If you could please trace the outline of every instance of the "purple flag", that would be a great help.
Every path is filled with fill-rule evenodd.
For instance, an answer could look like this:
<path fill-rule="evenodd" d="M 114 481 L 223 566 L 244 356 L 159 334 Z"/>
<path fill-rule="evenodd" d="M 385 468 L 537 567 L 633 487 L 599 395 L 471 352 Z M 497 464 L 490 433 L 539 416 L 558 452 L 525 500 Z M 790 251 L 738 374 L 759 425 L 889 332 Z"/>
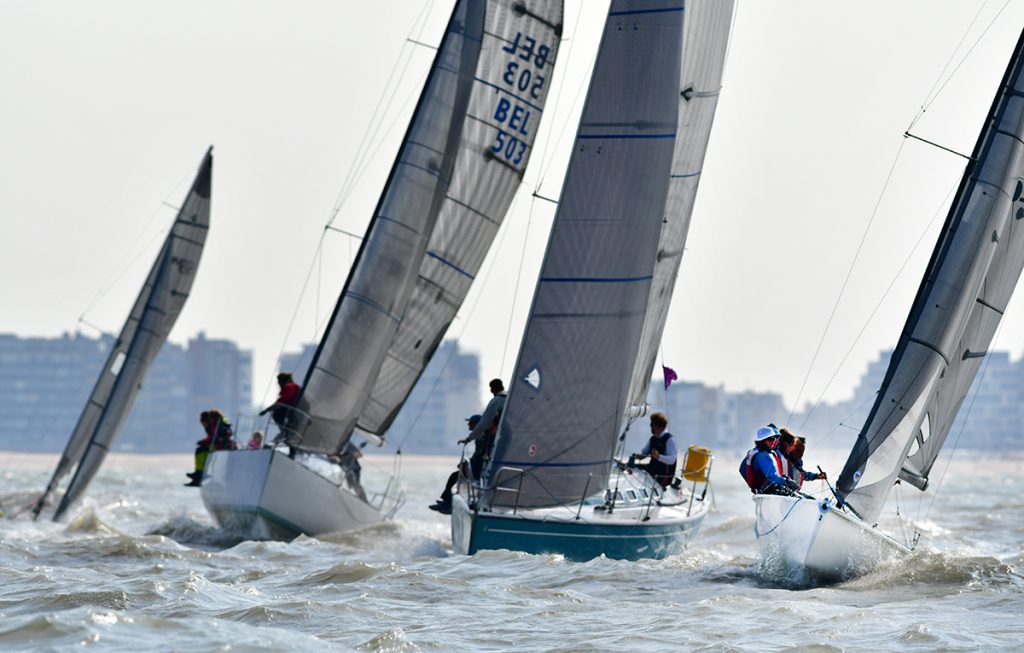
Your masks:
<path fill-rule="evenodd" d="M 667 367 L 663 365 L 664 387 L 666 391 L 673 381 L 677 380 L 678 376 L 676 372 L 671 368 Z"/>

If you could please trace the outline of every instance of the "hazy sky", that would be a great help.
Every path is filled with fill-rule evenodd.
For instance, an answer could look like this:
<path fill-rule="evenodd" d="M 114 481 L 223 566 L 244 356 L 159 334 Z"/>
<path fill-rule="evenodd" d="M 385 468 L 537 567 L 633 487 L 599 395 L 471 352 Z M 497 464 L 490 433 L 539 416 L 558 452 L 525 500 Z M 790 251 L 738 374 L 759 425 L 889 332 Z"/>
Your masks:
<path fill-rule="evenodd" d="M 192 296 L 170 339 L 180 343 L 199 331 L 255 349 L 255 399 L 270 386 L 277 352 L 315 339 L 335 302 L 357 243 L 333 232 L 318 246 L 339 194 L 350 184 L 333 225 L 361 234 L 370 217 L 433 52 L 405 38 L 437 43 L 453 2 L 102 0 L 0 0 L 0 332 L 50 336 L 77 329 L 118 331 L 173 215 L 184 194 L 207 145 L 215 145 L 212 228 Z M 956 156 L 901 136 L 936 84 L 960 66 L 912 131 L 958 151 L 970 152 L 1024 21 L 1024 2 L 911 0 L 862 2 L 739 0 L 720 103 L 663 350 L 664 361 L 684 378 L 740 389 L 777 390 L 794 403 L 809 369 L 811 374 L 800 399 L 845 399 L 877 350 L 894 346 L 965 161 Z M 567 0 L 565 37 L 540 137 L 523 186 L 484 269 L 449 335 L 482 355 L 484 377 L 510 375 L 554 207 L 530 198 L 532 190 L 556 198 L 608 2 Z M 1024 292 L 1012 302 L 995 346 L 1019 356 L 1024 345 Z M 811 362 L 879 197 L 881 203 L 813 368 Z M 366 134 L 372 134 L 370 156 L 355 160 Z M 900 147 L 902 151 L 885 195 L 881 191 Z M 402 83 L 383 95 L 395 70 Z M 895 280 L 873 320 L 868 318 Z"/>

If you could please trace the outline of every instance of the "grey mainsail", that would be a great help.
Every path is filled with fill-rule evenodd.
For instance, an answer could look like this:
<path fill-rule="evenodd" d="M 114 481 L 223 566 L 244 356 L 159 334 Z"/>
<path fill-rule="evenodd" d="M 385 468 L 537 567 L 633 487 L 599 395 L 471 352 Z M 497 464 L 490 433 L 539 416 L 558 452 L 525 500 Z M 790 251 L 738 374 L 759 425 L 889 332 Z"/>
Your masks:
<path fill-rule="evenodd" d="M 684 13 L 681 1 L 614 0 L 611 4 L 598 55 L 501 423 L 486 482 L 503 489 L 509 481 L 515 492 L 495 491 L 489 500 L 494 506 L 542 507 L 569 504 L 606 486 L 645 318 L 669 188 L 678 117 Z M 503 468 L 511 468 L 515 480 L 506 479 Z"/>
<path fill-rule="evenodd" d="M 299 409 L 307 414 L 290 419 L 289 442 L 303 450 L 329 454 L 340 450 L 357 426 L 370 433 L 383 434 L 406 399 L 463 300 L 519 184 L 531 150 L 550 81 L 562 18 L 562 1 L 462 0 L 457 4 L 379 204 L 304 383 Z"/>
<path fill-rule="evenodd" d="M 897 476 L 924 490 L 929 473 L 975 377 L 1024 266 L 1024 231 L 1019 223 L 1024 216 L 1024 92 L 1024 37 L 1022 33 L 967 167 L 873 407 L 839 479 L 837 489 L 848 505 L 866 521 L 875 521 Z"/>
<path fill-rule="evenodd" d="M 212 173 L 212 147 L 203 159 L 196 177 L 137 299 L 111 351 L 52 477 L 33 512 L 37 518 L 46 500 L 73 469 L 74 475 L 53 517 L 56 521 L 87 488 L 108 453 L 134 402 L 146 373 L 169 334 L 188 297 L 198 267 L 209 226 Z"/>
<path fill-rule="evenodd" d="M 681 262 L 720 90 L 734 4 L 732 0 L 708 1 L 692 0 L 685 5 L 681 91 L 677 132 L 667 203 L 651 285 L 651 291 L 630 390 L 630 405 L 638 406 L 645 403 Z"/>

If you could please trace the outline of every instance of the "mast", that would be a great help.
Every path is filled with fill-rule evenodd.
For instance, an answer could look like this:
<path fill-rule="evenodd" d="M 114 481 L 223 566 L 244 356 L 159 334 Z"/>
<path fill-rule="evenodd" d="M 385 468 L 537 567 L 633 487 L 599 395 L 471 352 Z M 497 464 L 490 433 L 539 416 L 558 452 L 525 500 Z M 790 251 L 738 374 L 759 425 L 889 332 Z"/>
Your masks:
<path fill-rule="evenodd" d="M 56 521 L 87 488 L 100 467 L 130 411 L 146 373 L 169 334 L 188 297 L 198 267 L 209 226 L 210 202 L 212 179 L 212 146 L 205 155 L 193 184 L 161 248 L 160 252 L 112 349 L 48 485 L 33 511 L 34 517 L 38 517 L 46 501 L 63 479 L 74 469 L 74 475 L 53 517 Z"/>
<path fill-rule="evenodd" d="M 1019 223 L 1024 214 L 1022 191 L 1024 185 L 1024 68 L 1022 61 L 1024 35 L 1022 31 L 950 209 L 875 402 L 838 481 L 837 490 L 854 512 L 867 521 L 876 519 L 897 475 L 923 490 L 927 487 L 928 475 L 985 355 L 1024 265 L 1024 232 Z"/>

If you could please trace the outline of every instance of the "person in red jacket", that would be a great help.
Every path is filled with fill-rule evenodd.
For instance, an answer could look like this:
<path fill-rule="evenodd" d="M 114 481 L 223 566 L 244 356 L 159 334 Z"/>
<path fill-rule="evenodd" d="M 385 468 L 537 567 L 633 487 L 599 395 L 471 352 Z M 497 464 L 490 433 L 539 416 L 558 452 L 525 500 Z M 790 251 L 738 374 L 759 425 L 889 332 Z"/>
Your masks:
<path fill-rule="evenodd" d="M 277 374 L 277 379 L 280 389 L 278 397 L 274 403 L 261 411 L 259 415 L 264 415 L 268 412 L 271 412 L 273 421 L 282 429 L 290 408 L 297 404 L 301 391 L 301 387 L 295 382 L 291 373 L 284 372 Z"/>

